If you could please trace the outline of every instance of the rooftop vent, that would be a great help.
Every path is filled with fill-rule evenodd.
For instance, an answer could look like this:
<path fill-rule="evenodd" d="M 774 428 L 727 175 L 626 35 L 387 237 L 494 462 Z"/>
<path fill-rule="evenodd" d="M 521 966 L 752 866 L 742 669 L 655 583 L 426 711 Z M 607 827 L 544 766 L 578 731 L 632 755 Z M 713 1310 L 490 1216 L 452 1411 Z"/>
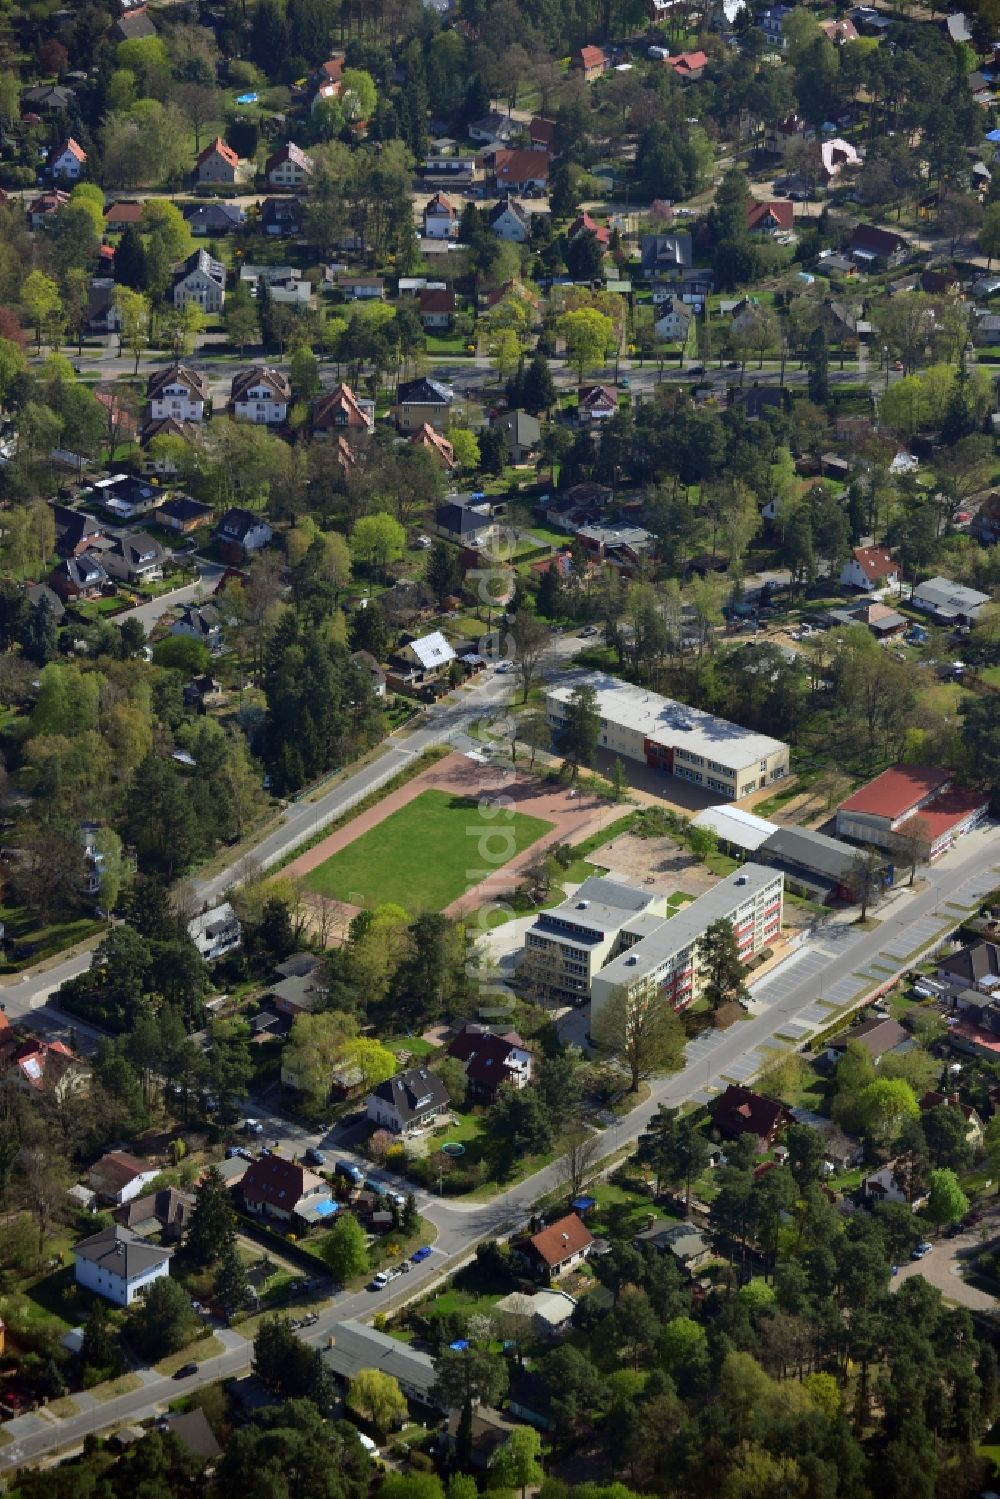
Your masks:
<path fill-rule="evenodd" d="M 745 885 L 749 883 L 748 876 L 743 873 L 736 878 L 735 885 Z"/>

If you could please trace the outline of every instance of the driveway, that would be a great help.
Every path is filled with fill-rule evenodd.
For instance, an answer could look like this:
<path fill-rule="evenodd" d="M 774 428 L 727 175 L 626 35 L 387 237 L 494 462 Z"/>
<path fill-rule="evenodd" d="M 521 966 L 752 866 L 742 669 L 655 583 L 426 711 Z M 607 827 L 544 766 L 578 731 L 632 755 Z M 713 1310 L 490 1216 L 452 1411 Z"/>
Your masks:
<path fill-rule="evenodd" d="M 218 563 L 201 564 L 200 576 L 195 582 L 175 589 L 116 617 L 116 623 L 121 624 L 125 619 L 134 618 L 139 620 L 148 636 L 162 615 L 176 606 L 207 597 L 216 585 L 223 570 Z"/>

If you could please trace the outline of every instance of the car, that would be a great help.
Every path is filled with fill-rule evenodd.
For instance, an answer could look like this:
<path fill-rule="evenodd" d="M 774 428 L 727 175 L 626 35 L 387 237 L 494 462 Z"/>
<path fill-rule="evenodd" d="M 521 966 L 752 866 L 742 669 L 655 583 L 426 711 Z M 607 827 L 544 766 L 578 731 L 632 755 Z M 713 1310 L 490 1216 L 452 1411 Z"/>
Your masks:
<path fill-rule="evenodd" d="M 933 1248 L 933 1244 L 928 1241 L 921 1241 L 914 1249 L 911 1254 L 911 1259 L 916 1261 L 921 1260 L 932 1252 Z"/>
<path fill-rule="evenodd" d="M 192 1361 L 184 1364 L 175 1371 L 173 1378 L 178 1380 L 195 1375 L 198 1371 L 198 1364 Z"/>
<path fill-rule="evenodd" d="M 693 364 L 688 367 L 687 373 L 690 375 L 704 375 L 706 372 L 704 364 Z"/>
<path fill-rule="evenodd" d="M 428 1245 L 423 1245 L 414 1251 L 410 1257 L 412 1263 L 418 1264 L 429 1258 L 432 1253 L 432 1248 Z"/>
<path fill-rule="evenodd" d="M 595 637 L 598 633 L 598 628 L 593 625 L 588 625 L 579 631 L 579 638 L 583 639 Z"/>
<path fill-rule="evenodd" d="M 304 1156 L 306 1163 L 322 1168 L 325 1164 L 325 1156 L 321 1150 L 311 1147 L 305 1151 Z"/>
<path fill-rule="evenodd" d="M 370 1283 L 369 1289 L 377 1291 L 383 1289 L 390 1284 L 393 1277 L 389 1271 L 382 1270 L 376 1273 Z"/>
<path fill-rule="evenodd" d="M 258 1136 L 264 1134 L 264 1126 L 258 1120 L 251 1118 L 247 1118 L 244 1122 L 244 1129 L 246 1133 Z"/>
<path fill-rule="evenodd" d="M 740 361 L 729 361 L 726 365 L 727 370 L 736 370 L 740 368 Z"/>
<path fill-rule="evenodd" d="M 950 1238 L 958 1237 L 963 1231 L 963 1226 L 961 1221 L 954 1221 L 949 1225 L 945 1231 L 945 1237 Z"/>
<path fill-rule="evenodd" d="M 432 545 L 431 538 L 425 534 L 419 534 L 414 543 L 415 547 L 422 550 L 429 549 Z"/>
<path fill-rule="evenodd" d="M 619 387 L 623 390 L 627 391 L 631 389 L 631 383 L 630 378 L 626 376 L 622 376 L 619 380 Z"/>
<path fill-rule="evenodd" d="M 513 663 L 508 660 L 501 660 L 495 667 L 497 674 L 506 674 L 512 671 L 513 667 Z"/>
<path fill-rule="evenodd" d="M 336 1175 L 342 1176 L 355 1185 L 361 1185 L 364 1179 L 364 1174 L 362 1169 L 350 1161 L 338 1160 L 335 1164 L 334 1170 Z"/>

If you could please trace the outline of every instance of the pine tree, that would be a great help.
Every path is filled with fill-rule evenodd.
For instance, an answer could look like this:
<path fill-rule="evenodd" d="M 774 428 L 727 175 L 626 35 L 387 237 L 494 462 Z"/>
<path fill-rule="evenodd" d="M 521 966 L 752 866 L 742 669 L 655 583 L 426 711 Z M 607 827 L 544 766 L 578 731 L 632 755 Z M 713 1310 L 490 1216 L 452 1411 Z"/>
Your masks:
<path fill-rule="evenodd" d="M 421 1220 L 415 1196 L 411 1191 L 406 1197 L 401 1219 L 401 1229 L 404 1234 L 411 1236 L 418 1232 L 421 1224 Z"/>
<path fill-rule="evenodd" d="M 532 358 L 524 374 L 522 386 L 522 400 L 525 410 L 534 415 L 549 411 L 555 403 L 557 395 L 548 360 L 544 354 L 536 352 Z"/>
<path fill-rule="evenodd" d="M 541 575 L 537 596 L 537 611 L 546 619 L 556 618 L 562 611 L 562 581 L 557 566 L 553 563 Z"/>
<path fill-rule="evenodd" d="M 219 1302 L 226 1310 L 241 1310 L 251 1302 L 251 1290 L 242 1261 L 234 1242 L 224 1256 L 215 1280 L 215 1291 Z"/>
<path fill-rule="evenodd" d="M 147 290 L 148 276 L 145 248 L 135 225 L 127 224 L 114 255 L 114 269 L 115 279 L 119 284 L 141 292 Z"/>
<path fill-rule="evenodd" d="M 203 1266 L 213 1264 L 227 1256 L 235 1247 L 235 1220 L 224 1181 L 217 1168 L 210 1166 L 196 1192 L 196 1203 L 187 1237 L 187 1250 L 194 1263 Z"/>

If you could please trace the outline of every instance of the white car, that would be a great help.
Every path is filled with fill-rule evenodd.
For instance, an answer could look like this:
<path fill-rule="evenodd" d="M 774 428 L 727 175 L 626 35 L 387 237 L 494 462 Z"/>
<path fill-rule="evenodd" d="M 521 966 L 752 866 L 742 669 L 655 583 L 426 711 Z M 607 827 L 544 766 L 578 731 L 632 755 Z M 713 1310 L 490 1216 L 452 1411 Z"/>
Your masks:
<path fill-rule="evenodd" d="M 506 674 L 513 670 L 513 664 L 508 660 L 503 660 L 497 664 L 496 669 L 497 674 Z"/>

